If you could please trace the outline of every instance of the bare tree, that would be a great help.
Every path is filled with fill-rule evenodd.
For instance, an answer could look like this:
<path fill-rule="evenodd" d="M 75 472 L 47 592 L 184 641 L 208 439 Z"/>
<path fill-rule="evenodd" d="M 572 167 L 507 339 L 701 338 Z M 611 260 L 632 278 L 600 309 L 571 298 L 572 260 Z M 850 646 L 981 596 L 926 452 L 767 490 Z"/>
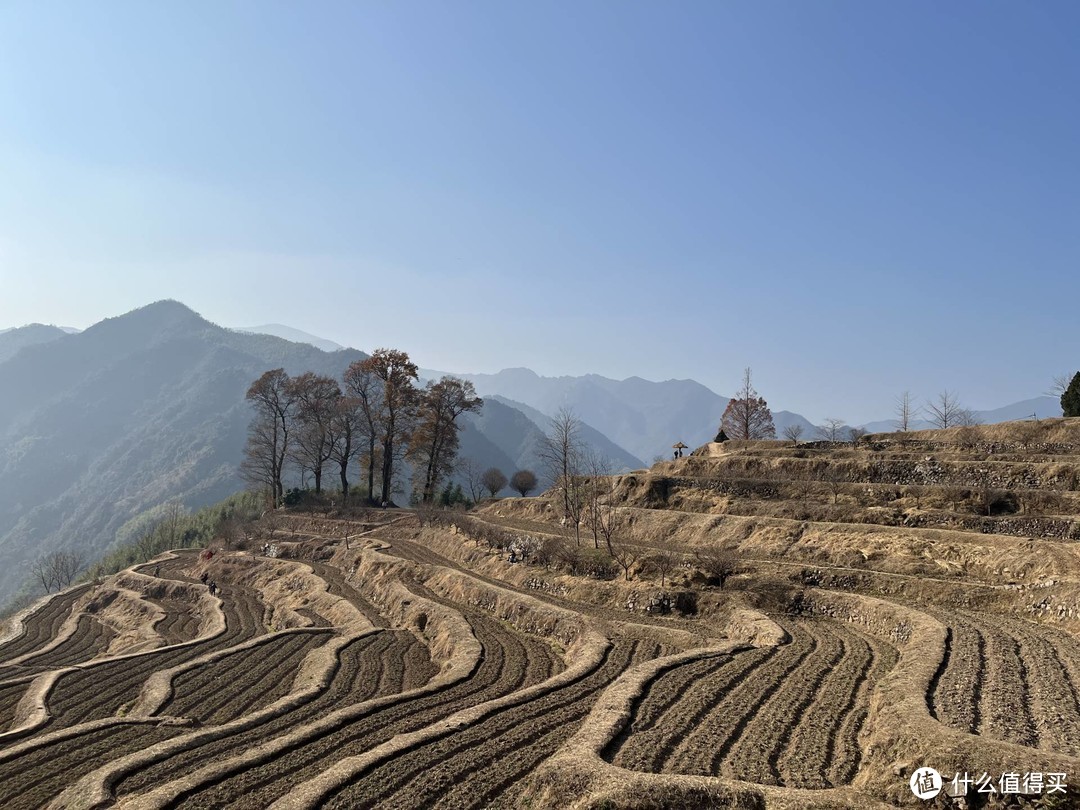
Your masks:
<path fill-rule="evenodd" d="M 659 543 L 657 548 L 651 551 L 648 558 L 649 568 L 661 576 L 661 587 L 666 587 L 666 580 L 679 564 L 681 560 L 681 555 L 675 548 L 670 540 L 665 539 Z"/>
<path fill-rule="evenodd" d="M 59 591 L 71 585 L 84 565 L 82 555 L 74 551 L 55 551 L 38 558 L 31 563 L 31 570 L 36 580 L 41 583 L 46 593 L 50 592 L 54 589 Z"/>
<path fill-rule="evenodd" d="M 584 478 L 582 469 L 584 462 L 583 444 L 580 437 L 581 423 L 570 409 L 562 408 L 552 420 L 551 432 L 545 436 L 538 452 L 550 477 L 559 491 L 562 502 L 564 520 L 573 521 L 576 541 L 580 544 L 580 525 L 582 509 L 584 502 Z"/>
<path fill-rule="evenodd" d="M 144 529 L 140 534 L 136 540 L 135 545 L 137 557 L 140 561 L 146 561 L 155 556 L 158 552 L 159 545 L 156 535 L 158 527 Z"/>
<path fill-rule="evenodd" d="M 804 432 L 803 426 L 799 424 L 790 424 L 784 428 L 783 433 L 784 437 L 792 442 L 793 445 L 797 446 L 800 439 Z"/>
<path fill-rule="evenodd" d="M 982 421 L 973 410 L 966 408 L 959 408 L 956 414 L 955 423 L 957 426 L 972 427 L 982 424 Z"/>
<path fill-rule="evenodd" d="M 334 456 L 334 421 L 338 411 L 342 393 L 337 382 L 329 377 L 307 372 L 291 380 L 292 396 L 295 403 L 294 414 L 295 424 L 292 457 L 300 467 L 312 471 L 316 493 L 322 492 L 323 466 Z"/>
<path fill-rule="evenodd" d="M 695 550 L 694 556 L 698 566 L 703 570 L 708 577 L 711 584 L 716 584 L 722 589 L 728 579 L 738 571 L 739 562 L 736 550 L 732 548 L 718 545 L 711 545 Z"/>
<path fill-rule="evenodd" d="M 48 561 L 48 556 L 42 556 L 31 562 L 31 570 L 36 580 L 40 582 L 46 593 L 50 593 L 55 584 L 52 569 Z"/>
<path fill-rule="evenodd" d="M 533 491 L 538 485 L 537 477 L 530 469 L 516 471 L 510 479 L 510 488 L 518 492 L 521 497 L 527 497 L 529 492 Z"/>
<path fill-rule="evenodd" d="M 51 564 L 59 591 L 70 586 L 84 566 L 83 556 L 75 551 L 61 551 L 53 554 Z"/>
<path fill-rule="evenodd" d="M 613 537 L 609 543 L 609 552 L 611 556 L 624 572 L 624 578 L 627 582 L 631 579 L 629 573 L 634 564 L 642 557 L 643 550 L 641 546 L 631 543 L 623 537 Z"/>
<path fill-rule="evenodd" d="M 598 506 L 597 525 L 600 534 L 603 538 L 609 555 L 615 558 L 614 544 L 616 535 L 622 532 L 626 525 L 625 513 L 616 506 L 607 502 Z"/>
<path fill-rule="evenodd" d="M 1048 390 L 1044 392 L 1044 395 L 1053 397 L 1056 399 L 1061 399 L 1067 391 L 1074 375 L 1066 373 L 1066 374 L 1057 375 L 1053 377 L 1051 385 Z"/>
<path fill-rule="evenodd" d="M 381 502 L 391 502 L 395 490 L 396 478 L 396 463 L 402 458 L 414 426 L 415 412 L 419 393 L 414 384 L 418 377 L 417 367 L 403 351 L 381 348 L 375 350 L 370 357 L 360 362 L 360 373 L 370 373 L 378 382 L 381 395 L 375 403 L 375 408 L 382 465 Z"/>
<path fill-rule="evenodd" d="M 338 474 L 344 507 L 348 502 L 350 487 L 348 473 L 351 462 L 362 454 L 361 440 L 364 435 L 362 419 L 360 411 L 360 401 L 354 397 L 343 395 L 339 397 L 329 422 L 330 444 L 330 460 L 338 465 Z"/>
<path fill-rule="evenodd" d="M 776 433 L 771 412 L 765 400 L 760 397 L 752 385 L 752 373 L 749 367 L 744 370 L 742 386 L 735 397 L 731 399 L 722 417 L 721 431 L 732 439 L 775 439 Z"/>
<path fill-rule="evenodd" d="M 927 402 L 925 407 L 929 421 L 938 429 L 946 429 L 957 424 L 962 410 L 956 394 L 945 390 L 935 398 Z"/>
<path fill-rule="evenodd" d="M 824 468 L 820 474 L 819 480 L 826 484 L 832 495 L 832 502 L 835 506 L 838 502 L 839 495 L 843 488 L 845 481 L 844 477 L 839 471 L 836 466 L 830 464 Z"/>
<path fill-rule="evenodd" d="M 489 492 L 493 499 L 507 484 L 507 479 L 504 473 L 497 468 L 493 467 L 488 469 L 483 473 L 482 480 L 484 489 Z"/>
<path fill-rule="evenodd" d="M 956 444 L 965 449 L 973 449 L 978 445 L 980 438 L 980 434 L 972 425 L 964 424 L 956 433 L 955 438 Z"/>
<path fill-rule="evenodd" d="M 843 437 L 845 423 L 843 419 L 831 418 L 827 418 L 824 423 L 816 428 L 817 435 L 823 440 L 831 442 L 840 442 Z"/>
<path fill-rule="evenodd" d="M 170 500 L 163 507 L 163 518 L 160 524 L 160 528 L 169 549 L 177 548 L 179 544 L 179 529 L 182 521 L 188 511 L 179 500 Z"/>
<path fill-rule="evenodd" d="M 919 412 L 919 408 L 913 404 L 913 400 L 909 391 L 904 391 L 897 399 L 895 405 L 895 416 L 894 425 L 899 432 L 906 432 L 910 429 L 911 423 L 917 416 Z"/>
<path fill-rule="evenodd" d="M 464 458 L 459 465 L 459 469 L 463 477 L 468 488 L 470 497 L 474 504 L 478 504 L 482 499 L 485 491 L 484 482 L 484 475 L 486 470 L 482 467 L 474 460 L 470 458 Z"/>
<path fill-rule="evenodd" d="M 429 382 L 419 399 L 419 420 L 410 441 L 409 455 L 414 466 L 414 488 L 420 489 L 422 502 L 433 502 L 440 482 L 452 473 L 456 462 L 461 426 L 456 420 L 465 412 L 475 412 L 483 406 L 483 400 L 477 397 L 473 383 L 450 376 L 445 376 L 436 382 Z"/>
<path fill-rule="evenodd" d="M 250 425 L 244 460 L 241 466 L 241 474 L 246 481 L 264 487 L 270 491 L 274 506 L 281 505 L 284 494 L 282 481 L 286 459 L 288 455 L 294 403 L 291 379 L 281 368 L 265 372 L 247 391 L 246 398 L 255 407 L 255 416 Z"/>
<path fill-rule="evenodd" d="M 585 517 L 592 531 L 594 542 L 594 547 L 598 549 L 601 532 L 600 522 L 604 519 L 602 507 L 602 502 L 606 496 L 610 495 L 612 466 L 609 460 L 601 454 L 596 452 L 591 452 L 586 454 L 585 496 L 586 500 Z"/>
<path fill-rule="evenodd" d="M 866 436 L 868 432 L 865 428 L 859 427 L 853 427 L 848 430 L 849 439 L 853 447 L 857 448 L 861 440 Z"/>
<path fill-rule="evenodd" d="M 362 453 L 367 466 L 367 486 L 369 503 L 374 503 L 374 485 L 375 469 L 378 461 L 377 452 L 377 442 L 382 429 L 382 412 L 379 406 L 380 382 L 373 369 L 363 361 L 355 361 L 345 371 L 343 377 L 345 396 L 355 402 L 358 419 L 359 440 L 365 448 Z"/>

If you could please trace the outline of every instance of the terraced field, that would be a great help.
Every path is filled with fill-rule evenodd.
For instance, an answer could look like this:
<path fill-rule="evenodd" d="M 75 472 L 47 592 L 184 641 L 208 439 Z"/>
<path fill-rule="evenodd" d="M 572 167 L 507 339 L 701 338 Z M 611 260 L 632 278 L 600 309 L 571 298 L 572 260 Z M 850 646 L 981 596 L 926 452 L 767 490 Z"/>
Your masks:
<path fill-rule="evenodd" d="M 15 659 L 20 659 L 47 645 L 57 637 L 62 624 L 68 619 L 74 605 L 88 590 L 87 585 L 69 590 L 51 600 L 39 610 L 35 611 L 24 623 L 20 633 L 9 641 L 0 646 L 0 677 L 10 671 L 15 665 L 8 663 Z"/>
<path fill-rule="evenodd" d="M 293 512 L 278 518 L 280 560 L 241 550 L 169 555 L 126 574 L 124 594 L 143 586 L 148 609 L 108 600 L 113 577 L 54 596 L 20 622 L 0 653 L 0 807 L 344 808 L 918 806 L 906 784 L 912 769 L 924 764 L 969 771 L 1004 769 L 1080 772 L 1080 555 L 1060 533 L 1072 502 L 1069 471 L 1080 455 L 1055 448 L 1034 459 L 996 439 L 1001 454 L 914 433 L 901 448 L 888 436 L 865 448 L 759 443 L 720 447 L 611 481 L 610 507 L 626 519 L 615 543 L 634 559 L 628 570 L 597 567 L 606 547 L 583 531 L 585 548 L 573 549 L 554 499 L 507 499 L 467 514 L 436 516 L 390 511 L 359 534 L 328 517 Z M 711 544 L 738 558 L 725 588 L 710 583 L 706 565 Z M 1023 515 L 976 514 L 1005 508 L 1024 502 Z M 1041 496 L 1054 514 L 1033 511 Z M 212 599 L 203 579 L 221 586 Z"/>
<path fill-rule="evenodd" d="M 840 624 L 815 621 L 797 621 L 790 625 L 791 643 L 778 647 L 752 650 L 672 668 L 649 685 L 624 733 L 605 752 L 606 759 L 634 770 L 716 776 L 804 788 L 821 788 L 847 784 L 855 776 L 861 757 L 857 738 L 867 715 L 870 693 L 895 663 L 897 655 L 892 648 Z"/>

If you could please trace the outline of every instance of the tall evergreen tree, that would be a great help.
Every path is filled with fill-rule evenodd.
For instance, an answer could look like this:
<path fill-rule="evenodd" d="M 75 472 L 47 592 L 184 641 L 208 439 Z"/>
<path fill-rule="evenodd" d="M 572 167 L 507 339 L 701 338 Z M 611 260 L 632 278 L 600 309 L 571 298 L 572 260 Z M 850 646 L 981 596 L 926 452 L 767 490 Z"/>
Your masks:
<path fill-rule="evenodd" d="M 1073 417 L 1080 416 L 1080 372 L 1076 372 L 1062 396 L 1060 402 L 1065 417 Z"/>

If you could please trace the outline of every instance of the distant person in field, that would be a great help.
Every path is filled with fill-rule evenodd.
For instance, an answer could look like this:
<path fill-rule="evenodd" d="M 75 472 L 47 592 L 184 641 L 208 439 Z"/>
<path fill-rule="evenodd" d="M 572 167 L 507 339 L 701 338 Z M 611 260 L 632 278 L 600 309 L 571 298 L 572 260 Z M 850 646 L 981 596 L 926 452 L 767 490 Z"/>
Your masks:
<path fill-rule="evenodd" d="M 216 595 L 218 589 L 215 581 L 211 580 L 209 584 L 209 592 L 212 596 Z"/>

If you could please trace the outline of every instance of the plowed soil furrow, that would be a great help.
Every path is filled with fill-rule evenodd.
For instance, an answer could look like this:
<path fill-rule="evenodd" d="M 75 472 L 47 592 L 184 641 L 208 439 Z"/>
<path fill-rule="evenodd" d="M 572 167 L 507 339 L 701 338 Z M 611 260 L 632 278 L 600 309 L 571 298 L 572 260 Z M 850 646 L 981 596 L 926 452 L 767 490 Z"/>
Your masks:
<path fill-rule="evenodd" d="M 232 654 L 183 673 L 174 679 L 172 698 L 159 710 L 158 714 L 192 717 L 206 724 L 220 724 L 233 719 L 253 707 L 265 705 L 288 692 L 300 661 L 312 649 L 324 643 L 333 633 L 289 634 Z"/>
<path fill-rule="evenodd" d="M 1080 660 L 1080 645 L 1075 638 L 1046 626 L 1020 620 L 983 617 L 1012 636 L 1020 646 L 1027 681 L 1030 715 L 1041 747 L 1056 751 L 1080 754 L 1080 692 L 1077 688 L 1077 665 Z"/>
<path fill-rule="evenodd" d="M 730 777 L 766 784 L 784 785 L 793 772 L 798 772 L 798 763 L 785 762 L 786 770 L 781 770 L 779 760 L 790 740 L 792 733 L 808 708 L 818 695 L 826 676 L 843 658 L 845 651 L 843 642 L 833 628 L 824 622 L 810 621 L 802 629 L 813 637 L 813 647 L 809 655 L 799 664 L 762 705 L 742 731 L 721 766 L 721 773 Z"/>
<path fill-rule="evenodd" d="M 51 651 L 32 656 L 17 667 L 20 672 L 36 671 L 40 672 L 89 661 L 104 654 L 115 635 L 114 631 L 104 625 L 94 616 L 84 615 L 79 618 L 76 633 Z"/>
<path fill-rule="evenodd" d="M 828 766 L 826 782 L 831 785 L 847 785 L 854 779 L 860 767 L 862 755 L 858 737 L 868 715 L 871 696 L 878 683 L 897 663 L 900 655 L 895 648 L 871 636 L 863 636 L 870 648 L 872 659 L 870 666 L 852 696 L 853 700 L 835 734 L 830 740 L 831 750 L 831 762 Z"/>
<path fill-rule="evenodd" d="M 605 758 L 622 768 L 649 772 L 660 772 L 680 742 L 712 712 L 727 692 L 748 678 L 757 678 L 756 670 L 776 655 L 775 648 L 762 648 L 710 659 L 672 668 L 653 681 L 634 709 L 634 719 L 604 753 Z"/>
<path fill-rule="evenodd" d="M 22 756 L 0 763 L 0 806 L 8 810 L 27 810 L 44 806 L 49 800 L 78 779 L 115 758 L 146 747 L 180 733 L 183 729 L 146 726 L 125 725 L 102 729 L 37 749 Z"/>
<path fill-rule="evenodd" d="M 784 784 L 792 787 L 818 789 L 831 786 L 829 779 L 829 767 L 834 762 L 835 748 L 839 729 L 855 705 L 860 688 L 872 667 L 874 656 L 869 643 L 849 628 L 836 624 L 828 628 L 842 643 L 842 655 L 825 673 L 812 702 L 801 714 L 793 715 L 789 723 L 798 723 L 789 733 L 788 744 L 778 757 L 777 769 Z"/>
<path fill-rule="evenodd" d="M 600 666 L 581 679 L 520 706 L 505 709 L 468 728 L 412 750 L 376 767 L 326 801 L 326 808 L 363 808 L 378 806 L 383 808 L 480 807 L 488 803 L 553 751 L 575 731 L 605 687 L 629 667 L 654 655 L 657 646 L 646 642 L 623 641 L 609 651 Z"/>
<path fill-rule="evenodd" d="M 412 643 L 395 648 L 396 651 L 404 649 L 400 657 L 402 662 L 400 666 L 391 671 L 401 673 L 399 678 L 386 678 L 387 688 L 392 689 L 394 693 L 420 688 L 429 682 L 438 672 L 438 667 L 432 662 L 429 649 L 427 645 L 414 638 Z"/>
<path fill-rule="evenodd" d="M 381 691 L 384 685 L 400 685 L 407 678 L 399 671 L 388 679 L 382 676 L 388 670 L 400 670 L 406 660 L 417 667 L 416 679 L 425 673 L 429 680 L 437 671 L 427 654 L 427 647 L 409 632 L 387 631 L 352 642 L 341 651 L 339 666 L 327 690 L 312 701 L 255 729 L 239 733 L 171 757 L 167 760 L 144 768 L 122 780 L 115 790 L 119 796 L 151 788 L 194 771 L 210 762 L 219 761 L 246 751 L 253 746 L 298 727 L 343 706 L 394 693 Z"/>
<path fill-rule="evenodd" d="M 310 564 L 317 575 L 321 577 L 327 584 L 328 593 L 344 598 L 360 611 L 375 627 L 388 627 L 387 623 L 375 607 L 358 592 L 346 579 L 343 572 L 338 567 L 319 562 L 311 562 Z"/>
<path fill-rule="evenodd" d="M 147 678 L 155 671 L 170 668 L 193 658 L 240 643 L 265 631 L 261 621 L 262 607 L 254 592 L 234 587 L 223 596 L 222 603 L 226 619 L 226 631 L 216 638 L 178 649 L 165 649 L 134 658 L 106 663 L 63 675 L 57 682 L 48 698 L 49 709 L 54 716 L 45 730 L 74 725 L 79 723 L 111 716 L 122 706 L 135 700 Z"/>
<path fill-rule="evenodd" d="M 787 628 L 792 637 L 792 642 L 777 649 L 773 655 L 755 671 L 753 677 L 745 679 L 723 694 L 719 694 L 711 711 L 679 743 L 670 759 L 664 763 L 664 771 L 705 775 L 715 775 L 746 727 L 784 682 L 810 655 L 816 644 L 813 636 L 798 623 Z"/>
<path fill-rule="evenodd" d="M 263 766 L 248 769 L 219 783 L 205 786 L 193 795 L 185 796 L 174 806 L 188 808 L 264 808 L 293 787 L 319 773 L 329 762 L 366 751 L 398 734 L 417 730 L 461 709 L 507 694 L 532 683 L 528 681 L 528 661 L 531 656 L 554 655 L 547 645 L 508 630 L 500 623 L 482 614 L 467 610 L 466 615 L 483 647 L 483 659 L 471 677 L 463 682 L 449 686 L 434 694 L 407 700 L 378 710 L 329 733 L 318 735 Z"/>
<path fill-rule="evenodd" d="M 964 622 L 954 622 L 943 617 L 942 621 L 949 621 L 949 632 L 946 667 L 938 679 L 930 700 L 932 714 L 943 723 L 964 732 L 975 733 L 980 723 L 980 709 L 979 702 L 985 667 L 984 640 L 973 626 Z"/>
<path fill-rule="evenodd" d="M 0 733 L 10 729 L 14 720 L 15 711 L 19 703 L 26 692 L 30 681 L 0 685 Z"/>
<path fill-rule="evenodd" d="M 163 610 L 165 614 L 164 618 L 155 625 L 154 629 L 162 638 L 166 645 L 176 644 L 191 640 L 197 636 L 200 623 L 192 614 L 192 607 L 190 603 L 179 600 L 148 599 Z"/>
<path fill-rule="evenodd" d="M 710 776 L 720 773 L 721 764 L 726 760 L 747 726 L 752 722 L 760 710 L 813 651 L 817 643 L 813 635 L 804 629 L 804 623 L 796 622 L 786 628 L 793 640 L 781 647 L 760 667 L 755 670 L 753 676 L 740 682 L 725 693 L 717 695 L 715 704 L 708 714 L 679 742 L 673 754 L 665 764 L 664 770 L 679 773 Z"/>
<path fill-rule="evenodd" d="M 1029 693 L 1027 667 L 1020 653 L 1020 644 L 994 621 L 972 614 L 965 613 L 962 620 L 974 627 L 983 639 L 986 668 L 979 700 L 980 722 L 976 730 L 979 734 L 1023 745 L 1038 746 L 1038 739 L 1031 713 L 1031 697 Z"/>
<path fill-rule="evenodd" d="M 1028 629 L 1022 621 L 1006 621 L 1001 622 L 1002 629 L 1007 630 L 1019 645 L 1020 656 L 1025 665 L 1032 721 L 1041 748 L 1074 754 L 1080 753 L 1080 703 L 1057 650 L 1044 638 Z"/>
<path fill-rule="evenodd" d="M 631 734 L 639 734 L 651 729 L 676 706 L 693 700 L 692 694 L 705 688 L 705 681 L 719 669 L 732 664 L 732 656 L 719 656 L 691 662 L 667 670 L 649 685 L 645 694 L 635 707 L 633 718 L 626 728 L 623 740 Z M 616 741 L 609 748 L 612 754 L 621 747 L 622 741 Z"/>
<path fill-rule="evenodd" d="M 84 595 L 90 585 L 86 585 L 54 598 L 39 610 L 26 619 L 24 633 L 0 646 L 0 661 L 6 661 L 26 654 L 46 645 L 56 637 L 63 622 L 70 615 L 74 602 Z M 0 667 L 0 672 L 7 676 L 6 667 Z"/>

